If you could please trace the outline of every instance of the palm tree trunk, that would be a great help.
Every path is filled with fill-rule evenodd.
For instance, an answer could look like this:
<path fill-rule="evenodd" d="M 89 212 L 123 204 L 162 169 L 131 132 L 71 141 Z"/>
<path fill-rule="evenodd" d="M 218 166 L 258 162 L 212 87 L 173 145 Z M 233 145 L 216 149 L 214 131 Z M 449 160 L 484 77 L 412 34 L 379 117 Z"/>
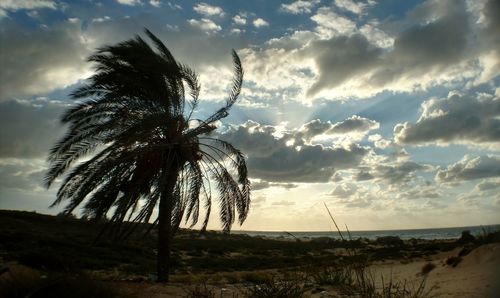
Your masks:
<path fill-rule="evenodd" d="M 157 265 L 157 282 L 169 282 L 171 248 L 172 238 L 172 212 L 174 200 L 174 190 L 179 171 L 176 167 L 171 167 L 166 179 L 166 184 L 164 190 L 161 194 L 159 206 L 158 227 L 158 242 Z"/>

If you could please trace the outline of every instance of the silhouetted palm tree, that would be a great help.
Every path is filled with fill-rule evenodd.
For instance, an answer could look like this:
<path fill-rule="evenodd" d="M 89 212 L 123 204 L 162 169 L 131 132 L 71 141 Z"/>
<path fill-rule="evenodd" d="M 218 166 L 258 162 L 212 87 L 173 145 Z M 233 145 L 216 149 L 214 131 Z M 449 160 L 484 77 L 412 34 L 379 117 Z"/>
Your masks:
<path fill-rule="evenodd" d="M 206 229 L 212 207 L 212 193 L 217 191 L 223 231 L 229 232 L 234 221 L 236 211 L 241 224 L 248 214 L 250 199 L 250 187 L 244 155 L 229 143 L 209 136 L 216 128 L 215 123 L 226 116 L 240 93 L 243 77 L 243 72 L 239 58 L 233 49 L 234 77 L 231 90 L 224 106 L 205 120 L 192 119 L 193 111 L 197 108 L 200 88 L 197 74 L 187 66 L 177 62 L 162 42 L 147 29 L 146 33 L 155 45 L 155 50 L 139 36 L 121 43 L 101 48 L 87 60 L 96 64 L 96 71 L 86 84 L 71 94 L 72 98 L 85 100 L 65 112 L 61 122 L 69 124 L 69 131 L 51 150 L 49 156 L 50 168 L 46 176 L 47 188 L 58 178 L 67 172 L 52 206 L 68 200 L 64 212 L 69 214 L 77 207 L 83 204 L 83 215 L 89 218 L 105 218 L 108 211 L 112 213 L 111 221 L 117 225 L 119 234 L 125 235 L 119 224 L 125 221 L 149 222 L 157 205 L 158 245 L 157 273 L 159 281 L 168 281 L 171 241 L 183 218 L 193 226 L 199 221 L 200 203 L 204 204 L 205 211 L 201 229 Z M 91 159 L 72 166 L 78 161 L 90 154 Z M 185 99 L 185 89 L 188 89 L 191 99 Z"/>

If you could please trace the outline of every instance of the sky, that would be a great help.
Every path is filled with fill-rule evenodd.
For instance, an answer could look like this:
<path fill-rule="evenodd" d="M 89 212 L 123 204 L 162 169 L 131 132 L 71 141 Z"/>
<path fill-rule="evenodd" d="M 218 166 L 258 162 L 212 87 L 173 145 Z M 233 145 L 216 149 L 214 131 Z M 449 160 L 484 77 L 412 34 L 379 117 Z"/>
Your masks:
<path fill-rule="evenodd" d="M 48 208 L 55 198 L 57 186 L 46 190 L 43 185 L 48 150 L 64 133 L 66 128 L 59 122 L 60 114 L 74 103 L 68 96 L 94 72 L 86 58 L 100 47 L 126 40 L 148 28 L 162 40 L 178 60 L 189 65 L 199 73 L 202 88 L 199 114 L 208 115 L 221 105 L 230 87 L 232 72 L 231 48 L 240 56 L 245 73 L 243 89 L 238 102 L 220 125 L 217 136 L 230 142 L 245 153 L 253 190 L 250 213 L 243 226 L 233 225 L 234 230 L 324 231 L 333 229 L 324 204 L 329 207 L 338 223 L 353 230 L 424 228 L 500 224 L 500 1 L 490 0 L 381 1 L 325 0 L 272 1 L 268 0 L 188 1 L 146 0 L 22 0 L 0 0 L 0 208 L 58 214 L 63 207 Z M 216 213 L 212 215 L 209 228 L 220 229 Z"/>

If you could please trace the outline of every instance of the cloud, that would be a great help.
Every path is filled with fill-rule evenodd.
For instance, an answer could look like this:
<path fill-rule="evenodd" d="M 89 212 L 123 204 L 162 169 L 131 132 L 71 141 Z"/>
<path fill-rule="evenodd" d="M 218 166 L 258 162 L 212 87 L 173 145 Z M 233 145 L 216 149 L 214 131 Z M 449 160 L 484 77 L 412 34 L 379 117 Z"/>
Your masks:
<path fill-rule="evenodd" d="M 310 121 L 302 126 L 300 130 L 305 140 L 310 140 L 315 137 L 329 137 L 338 135 L 345 136 L 349 136 L 354 139 L 361 139 L 370 131 L 379 128 L 379 123 L 373 120 L 361 117 L 357 115 L 354 115 L 349 118 L 341 122 L 333 123 L 329 121 L 324 122 L 318 119 Z"/>
<path fill-rule="evenodd" d="M 351 168 L 358 165 L 368 150 L 353 144 L 347 148 L 339 147 L 324 147 L 320 145 L 302 146 L 299 150 L 293 147 L 283 148 L 266 157 L 250 158 L 248 162 L 252 175 L 265 180 L 283 182 L 327 182 L 337 169 Z"/>
<path fill-rule="evenodd" d="M 479 61 L 483 69 L 481 76 L 477 79 L 477 84 L 486 82 L 498 76 L 500 72 L 500 41 L 498 37 L 500 34 L 500 3 L 495 0 L 491 0 L 486 2 L 482 11 L 482 20 L 484 24 L 484 28 L 479 35 L 479 44 L 480 52 Z"/>
<path fill-rule="evenodd" d="M 40 191 L 44 190 L 43 179 L 46 169 L 45 164 L 43 160 L 35 159 L 0 158 L 0 189 L 7 189 L 25 191 Z"/>
<path fill-rule="evenodd" d="M 391 29 L 396 32 L 394 36 L 390 36 L 381 29 L 399 25 L 387 23 L 383 24 L 375 20 L 360 25 L 345 16 L 339 15 L 333 8 L 322 7 L 311 19 L 318 24 L 316 31 L 319 38 L 303 49 L 304 58 L 312 59 L 315 63 L 316 82 L 307 91 L 307 97 L 324 97 L 331 98 L 333 93 L 338 97 L 346 96 L 357 97 L 368 97 L 385 90 L 404 92 L 411 92 L 445 84 L 458 86 L 467 81 L 475 81 L 475 84 L 486 82 L 499 75 L 496 67 L 500 67 L 498 51 L 498 39 L 486 37 L 495 36 L 492 17 L 484 17 L 486 25 L 481 29 L 475 16 L 469 11 L 465 1 L 430 1 L 427 14 L 420 12 L 420 16 L 405 18 L 403 29 Z M 492 7 L 492 11 L 485 14 L 495 14 L 496 10 Z"/>
<path fill-rule="evenodd" d="M 474 190 L 478 192 L 488 192 L 493 191 L 499 188 L 500 188 L 500 179 L 494 179 L 496 180 L 487 181 L 489 180 L 484 180 L 480 182 L 475 186 Z"/>
<path fill-rule="evenodd" d="M 340 8 L 355 14 L 365 14 L 368 7 L 374 5 L 376 1 L 369 1 L 365 2 L 348 0 L 335 0 L 335 5 Z"/>
<path fill-rule="evenodd" d="M 401 75 L 407 80 L 414 76 L 427 74 L 429 71 L 434 75 L 454 66 L 465 58 L 468 35 L 470 31 L 467 15 L 463 11 L 459 13 L 448 15 L 429 23 L 416 25 L 404 31 L 397 36 L 394 42 L 394 50 L 386 57 L 387 61 L 376 70 L 372 76 L 371 83 L 375 85 L 382 85 L 401 80 Z"/>
<path fill-rule="evenodd" d="M 141 1 L 139 0 L 117 0 L 117 2 L 121 4 L 130 6 L 134 6 L 138 4 L 141 4 Z"/>
<path fill-rule="evenodd" d="M 18 10 L 25 10 L 42 9 L 44 8 L 56 10 L 57 6 L 55 2 L 50 0 L 25 0 L 21 1 L 17 0 L 2 0 L 0 3 L 0 18 L 7 16 L 7 11 L 12 11 L 14 12 Z"/>
<path fill-rule="evenodd" d="M 94 18 L 93 17 L 92 22 L 96 22 L 98 23 L 108 21 L 109 21 L 112 19 L 108 16 L 103 16 L 105 17 Z"/>
<path fill-rule="evenodd" d="M 173 10 L 181 10 L 182 8 L 183 7 L 178 4 L 174 4 L 170 2 L 167 2 L 167 5 Z"/>
<path fill-rule="evenodd" d="M 335 12 L 332 8 L 326 7 L 321 7 L 311 18 L 317 25 L 316 30 L 323 39 L 327 39 L 339 35 L 348 35 L 356 31 L 356 23 L 350 19 L 346 17 Z"/>
<path fill-rule="evenodd" d="M 361 171 L 357 173 L 356 174 L 353 178 L 355 181 L 364 181 L 371 180 L 375 178 L 373 175 L 368 172 L 362 171 Z"/>
<path fill-rule="evenodd" d="M 253 21 L 253 25 L 257 28 L 265 27 L 269 26 L 269 23 L 263 19 L 262 18 L 258 18 Z"/>
<path fill-rule="evenodd" d="M 159 7 L 161 6 L 161 2 L 158 0 L 151 0 L 149 1 L 150 5 L 151 5 L 158 8 Z"/>
<path fill-rule="evenodd" d="M 202 30 L 208 32 L 216 32 L 221 30 L 222 28 L 214 22 L 212 20 L 203 18 L 204 19 L 199 20 L 193 19 L 188 20 L 188 22 L 189 24 Z"/>
<path fill-rule="evenodd" d="M 340 36 L 334 37 L 328 40 L 317 40 L 311 43 L 306 50 L 310 56 L 314 58 L 319 74 L 315 83 L 311 86 L 307 92 L 307 96 L 313 96 L 323 89 L 336 87 L 359 75 L 363 75 L 368 70 L 376 65 L 381 54 L 381 50 L 370 44 L 366 38 L 359 34 L 349 36 Z"/>
<path fill-rule="evenodd" d="M 193 9 L 196 12 L 206 17 L 211 17 L 215 16 L 219 17 L 223 17 L 225 14 L 224 10 L 220 7 L 216 6 L 212 6 L 206 3 L 202 2 L 194 6 Z"/>
<path fill-rule="evenodd" d="M 13 157 L 18 158 L 41 157 L 47 156 L 49 149 L 52 147 L 56 140 L 64 131 L 63 127 L 59 122 L 60 115 L 67 106 L 61 102 L 48 100 L 43 98 L 35 100 L 12 100 L 0 102 L 0 158 Z"/>
<path fill-rule="evenodd" d="M 405 19 L 398 21 L 370 19 L 366 21 L 340 14 L 335 7 L 321 7 L 310 19 L 318 25 L 310 31 L 303 29 L 294 31 L 268 41 L 261 47 L 247 48 L 239 51 L 245 59 L 244 63 L 249 67 L 247 78 L 256 87 L 268 91 L 295 92 L 281 96 L 285 100 L 293 100 L 308 103 L 317 99 L 336 100 L 367 98 L 384 91 L 403 92 L 425 91 L 434 86 L 461 87 L 466 83 L 477 84 L 496 60 L 493 33 L 488 34 L 490 42 L 486 42 L 486 31 L 492 31 L 494 21 L 485 16 L 480 24 L 477 13 L 470 12 L 464 1 L 430 1 L 426 12 L 413 13 L 409 12 Z M 499 72 L 489 71 L 490 73 L 483 82 L 497 76 Z M 477 43 L 478 38 L 484 41 Z"/>
<path fill-rule="evenodd" d="M 390 184 L 401 184 L 409 182 L 414 178 L 417 171 L 424 171 L 432 169 L 428 166 L 422 165 L 412 161 L 402 161 L 391 165 L 381 164 L 375 166 L 373 175 L 379 179 L 385 181 Z"/>
<path fill-rule="evenodd" d="M 288 13 L 295 14 L 310 13 L 312 8 L 321 2 L 318 0 L 298 0 L 289 4 L 281 4 L 280 8 L 280 12 L 281 11 Z"/>
<path fill-rule="evenodd" d="M 14 97 L 20 97 L 45 94 L 54 90 L 66 87 L 89 75 L 90 69 L 85 59 L 90 52 L 86 43 L 83 39 L 79 24 L 65 23 L 46 28 L 35 27 L 30 29 L 20 27 L 11 23 L 3 23 L 3 28 L 0 32 L 0 52 L 2 56 L 2 70 L 0 74 L 0 101 Z"/>
<path fill-rule="evenodd" d="M 368 149 L 352 143 L 341 146 L 325 146 L 317 144 L 303 144 L 301 133 L 296 130 L 283 133 L 282 136 L 277 136 L 277 129 L 273 126 L 260 124 L 253 121 L 249 121 L 241 125 L 232 127 L 219 136 L 228 141 L 248 155 L 248 166 L 252 178 L 258 178 L 265 181 L 285 183 L 302 182 L 328 182 L 336 170 L 356 167 L 367 153 Z M 290 146 L 291 140 L 295 140 L 294 144 Z"/>
<path fill-rule="evenodd" d="M 457 182 L 485 178 L 496 177 L 500 176 L 500 156 L 490 156 L 486 155 L 480 156 L 465 155 L 461 160 L 456 163 L 449 166 L 445 169 L 440 169 L 436 175 L 436 180 L 440 182 Z"/>
<path fill-rule="evenodd" d="M 436 188 L 432 186 L 428 187 L 424 187 L 418 186 L 416 188 L 406 191 L 399 193 L 398 193 L 396 197 L 400 199 L 421 199 L 425 198 L 432 199 L 437 199 L 441 197 L 440 193 L 438 192 Z"/>
<path fill-rule="evenodd" d="M 116 43 L 131 38 L 132 34 L 138 34 L 147 39 L 143 32 L 144 27 L 148 28 L 163 41 L 170 50 L 176 59 L 187 64 L 195 69 L 203 76 L 205 69 L 209 66 L 216 67 L 218 75 L 226 70 L 231 78 L 232 66 L 230 51 L 231 48 L 237 49 L 242 48 L 244 44 L 241 37 L 235 35 L 223 36 L 215 33 L 222 29 L 219 25 L 208 19 L 202 20 L 191 19 L 191 21 L 179 20 L 179 24 L 174 29 L 166 27 L 164 22 L 162 21 L 164 17 L 175 19 L 178 12 L 169 10 L 158 12 L 154 9 L 154 13 L 149 13 L 139 16 L 132 16 L 128 18 L 115 19 L 113 22 L 95 23 L 91 24 L 88 28 L 85 35 L 92 41 L 92 47 L 99 47 L 103 45 Z M 214 76 L 212 72 L 207 72 L 213 85 L 217 85 L 213 80 L 219 80 L 219 76 Z M 210 86 L 206 85 L 202 85 L 202 94 L 205 93 Z M 158 18 L 157 14 L 161 14 L 162 18 Z M 228 81 L 223 81 L 225 85 Z M 209 33 L 215 34 L 207 34 L 207 29 Z M 221 81 L 226 78 L 220 78 Z M 199 49 L 203 49 L 202 53 Z"/>
<path fill-rule="evenodd" d="M 287 189 L 292 189 L 298 187 L 298 185 L 297 184 L 289 183 L 270 183 L 272 182 L 261 180 L 257 180 L 259 181 L 252 181 L 251 185 L 251 189 L 254 191 L 266 189 L 272 187 L 277 187 Z"/>
<path fill-rule="evenodd" d="M 234 16 L 233 19 L 234 23 L 238 25 L 245 25 L 247 20 L 246 19 L 244 16 L 237 14 L 239 15 Z"/>
<path fill-rule="evenodd" d="M 352 196 L 357 193 L 358 188 L 356 184 L 350 183 L 344 183 L 337 185 L 334 189 L 329 195 L 332 196 L 342 198 L 348 198 Z"/>
<path fill-rule="evenodd" d="M 394 139 L 399 144 L 406 144 L 415 145 L 424 144 L 431 145 L 437 143 L 445 145 L 453 143 L 457 143 L 466 144 L 470 146 L 493 146 L 498 149 L 500 140 L 500 98 L 499 94 L 461 94 L 457 92 L 450 92 L 447 98 L 439 99 L 431 99 L 422 103 L 422 113 L 418 121 L 414 124 L 407 122 L 401 124 L 397 124 L 394 128 Z"/>
<path fill-rule="evenodd" d="M 384 139 L 380 134 L 373 134 L 375 135 L 370 135 L 368 138 L 368 140 L 373 142 L 376 148 L 384 149 L 389 147 L 394 144 L 393 143 L 391 140 Z"/>

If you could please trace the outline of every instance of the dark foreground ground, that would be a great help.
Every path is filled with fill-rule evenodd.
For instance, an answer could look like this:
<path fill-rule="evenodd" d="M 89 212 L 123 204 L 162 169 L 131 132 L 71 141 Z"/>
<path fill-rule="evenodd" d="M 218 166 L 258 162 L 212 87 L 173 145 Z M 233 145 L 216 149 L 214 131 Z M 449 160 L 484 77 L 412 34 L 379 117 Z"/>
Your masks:
<path fill-rule="evenodd" d="M 414 293 L 419 287 L 418 282 L 411 291 L 402 283 L 387 291 L 395 293 L 391 296 L 382 296 L 386 282 L 381 283 L 366 269 L 375 264 L 408 264 L 423 262 L 419 270 L 424 277 L 438 265 L 456 267 L 465 256 L 479 246 L 500 241 L 498 233 L 488 233 L 476 239 L 448 240 L 411 240 L 405 241 L 395 238 L 382 238 L 372 242 L 365 239 L 349 241 L 337 241 L 327 238 L 304 241 L 287 241 L 237 235 L 225 235 L 212 231 L 201 235 L 197 231 L 181 230 L 176 236 L 172 253 L 172 282 L 178 288 L 169 290 L 151 282 L 155 268 L 156 237 L 155 230 L 145 236 L 148 226 L 142 226 L 125 241 L 114 242 L 110 234 L 105 234 L 95 241 L 105 224 L 63 217 L 24 212 L 0 210 L 0 265 L 4 271 L 0 277 L 0 296 L 24 297 L 32 292 L 31 297 L 76 297 L 77 292 L 85 296 L 119 296 L 142 297 L 153 296 L 157 291 L 161 296 L 208 297 L 302 297 L 306 296 L 329 297 L 347 296 L 394 297 L 426 297 L 423 292 L 418 295 L 403 295 L 405 291 Z M 433 257 L 445 253 L 449 255 L 443 264 L 432 263 Z M 362 283 L 372 284 L 375 289 L 358 289 Z M 144 288 L 151 292 L 145 296 Z M 85 293 L 90 290 L 99 293 Z M 328 287 L 338 287 L 333 291 Z M 74 291 L 75 287 L 82 290 Z"/>

